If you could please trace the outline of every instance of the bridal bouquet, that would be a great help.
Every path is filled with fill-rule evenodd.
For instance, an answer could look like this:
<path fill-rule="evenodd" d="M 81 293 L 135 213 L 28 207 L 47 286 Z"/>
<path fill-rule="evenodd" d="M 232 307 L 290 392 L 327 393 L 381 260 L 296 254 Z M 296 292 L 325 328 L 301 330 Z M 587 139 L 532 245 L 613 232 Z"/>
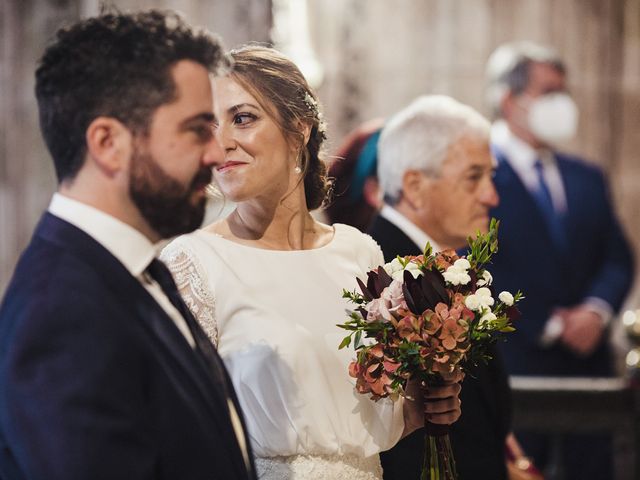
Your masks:
<path fill-rule="evenodd" d="M 367 284 L 357 278 L 360 292 L 343 290 L 343 295 L 356 305 L 346 322 L 338 326 L 350 332 L 339 345 L 340 350 L 353 343 L 357 358 L 349 366 L 349 374 L 356 379 L 356 388 L 359 393 L 368 394 L 375 400 L 386 397 L 396 398 L 404 394 L 408 379 L 416 379 L 427 385 L 437 385 L 443 381 L 443 376 L 464 372 L 470 366 L 489 359 L 487 348 L 503 334 L 514 330 L 512 322 L 519 315 L 515 305 L 522 297 L 521 293 L 500 292 L 496 300 L 491 288 L 492 276 L 485 267 L 497 249 L 497 230 L 499 222 L 493 219 L 487 233 L 468 239 L 470 252 L 466 257 L 460 257 L 452 250 L 434 253 L 428 243 L 422 255 L 400 257 L 367 273 Z M 446 427 L 427 423 L 422 479 L 456 479 L 455 465 Z"/>

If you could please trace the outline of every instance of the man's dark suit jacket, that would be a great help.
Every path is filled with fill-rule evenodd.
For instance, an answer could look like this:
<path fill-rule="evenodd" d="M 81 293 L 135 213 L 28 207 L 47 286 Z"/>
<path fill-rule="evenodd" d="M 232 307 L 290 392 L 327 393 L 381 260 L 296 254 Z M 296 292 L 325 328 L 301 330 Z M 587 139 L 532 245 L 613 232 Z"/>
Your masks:
<path fill-rule="evenodd" d="M 554 308 L 574 306 L 588 297 L 597 297 L 609 303 L 615 311 L 619 309 L 630 287 L 634 270 L 632 254 L 614 214 L 608 195 L 605 179 L 599 170 L 578 159 L 558 154 L 556 158 L 566 194 L 567 206 L 565 229 L 568 239 L 569 251 L 562 251 L 553 243 L 545 222 L 532 197 L 503 154 L 494 148 L 498 166 L 494 181 L 500 200 L 499 206 L 492 211 L 492 215 L 501 220 L 499 231 L 499 249 L 490 268 L 496 291 L 507 290 L 512 292 L 521 289 L 526 297 L 518 304 L 523 317 L 516 324 L 516 330 L 501 346 L 509 373 L 517 375 L 605 376 L 613 374 L 608 341 L 603 341 L 594 353 L 586 357 L 577 355 L 559 345 L 544 349 L 538 342 L 544 327 Z"/>
<path fill-rule="evenodd" d="M 42 218 L 27 249 L 21 257 L 0 309 L 0 477 L 4 480 L 83 480 L 116 479 L 175 480 L 251 479 L 255 476 L 247 471 L 228 414 L 226 391 L 241 411 L 223 367 L 216 375 L 207 369 L 168 316 L 136 278 L 103 247 L 84 232 L 47 212 Z"/>
<path fill-rule="evenodd" d="M 478 365 L 465 377 L 460 395 L 462 414 L 459 420 L 451 426 L 450 436 L 460 480 L 475 479 L 486 479 L 497 480 L 506 479 L 504 449 L 505 439 L 509 429 L 511 411 L 509 387 L 506 374 L 497 349 L 492 349 L 493 360 L 487 365 Z M 380 453 L 385 480 L 419 480 L 421 471 L 424 446 L 424 430 L 420 429 L 402 440 L 394 447 L 388 451 Z M 398 228 L 383 217 L 377 216 L 369 232 L 381 247 L 386 261 L 390 261 L 398 255 L 417 255 L 422 253 L 420 248 Z"/>

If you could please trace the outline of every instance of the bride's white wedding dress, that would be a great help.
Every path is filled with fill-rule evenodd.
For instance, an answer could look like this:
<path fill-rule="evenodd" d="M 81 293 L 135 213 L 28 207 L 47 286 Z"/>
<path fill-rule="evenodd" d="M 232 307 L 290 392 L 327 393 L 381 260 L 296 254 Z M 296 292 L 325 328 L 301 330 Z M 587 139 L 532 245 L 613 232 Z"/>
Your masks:
<path fill-rule="evenodd" d="M 244 246 L 203 230 L 175 239 L 163 252 L 162 257 L 168 263 L 187 302 L 224 359 L 242 407 L 256 460 L 259 479 L 282 479 L 327 480 L 332 479 L 371 480 L 383 478 L 377 453 L 392 447 L 399 439 L 403 429 L 402 402 L 395 403 L 388 399 L 375 402 L 353 390 L 355 382 L 348 374 L 347 367 L 353 356 L 353 349 L 337 349 L 346 332 L 335 325 L 346 320 L 347 301 L 341 298 L 343 288 L 356 289 L 356 276 L 363 278 L 366 271 L 383 263 L 382 252 L 372 239 L 349 226 L 336 225 L 333 240 L 319 249 L 294 251 L 274 251 Z"/>

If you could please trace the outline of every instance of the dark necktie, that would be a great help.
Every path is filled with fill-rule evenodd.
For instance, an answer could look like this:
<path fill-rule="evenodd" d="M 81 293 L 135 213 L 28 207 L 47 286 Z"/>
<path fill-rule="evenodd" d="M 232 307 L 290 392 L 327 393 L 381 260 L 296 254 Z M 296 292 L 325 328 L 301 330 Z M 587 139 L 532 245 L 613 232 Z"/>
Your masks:
<path fill-rule="evenodd" d="M 215 349 L 183 300 L 169 270 L 163 262 L 154 258 L 146 270 L 149 274 L 159 285 L 172 304 L 184 318 L 195 341 L 197 354 L 204 363 L 205 369 L 212 373 L 215 380 L 230 408 L 234 410 L 237 416 L 238 412 L 231 400 L 226 381 L 226 376 L 222 362 Z M 232 425 L 240 448 L 241 448 L 246 468 L 250 471 L 251 467 L 245 442 L 241 442 L 240 437 L 245 434 L 241 425 L 238 430 Z"/>
<path fill-rule="evenodd" d="M 146 270 L 149 274 L 159 285 L 172 304 L 184 318 L 193 337 L 196 345 L 196 351 L 200 354 L 201 358 L 214 374 L 218 382 L 225 388 L 224 392 L 226 395 L 225 377 L 221 363 L 215 351 L 213 346 L 202 329 L 197 323 L 181 296 L 170 272 L 163 262 L 154 258 Z"/>
<path fill-rule="evenodd" d="M 565 250 L 567 246 L 566 234 L 562 215 L 555 211 L 550 190 L 544 176 L 544 167 L 541 160 L 537 159 L 534 164 L 535 169 L 538 181 L 538 188 L 533 192 L 535 200 L 542 214 L 547 225 L 554 244 L 561 250 Z"/>

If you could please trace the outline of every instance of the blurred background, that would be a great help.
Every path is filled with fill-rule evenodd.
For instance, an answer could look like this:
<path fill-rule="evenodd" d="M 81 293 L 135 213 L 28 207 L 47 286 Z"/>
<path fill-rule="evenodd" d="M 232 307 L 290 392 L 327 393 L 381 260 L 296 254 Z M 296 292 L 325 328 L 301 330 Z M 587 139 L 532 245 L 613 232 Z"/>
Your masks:
<path fill-rule="evenodd" d="M 570 90 L 581 111 L 578 137 L 564 149 L 583 156 L 607 172 L 618 214 L 639 259 L 640 250 L 640 0 L 163 0 L 117 0 L 108 2 L 123 11 L 151 7 L 174 9 L 182 12 L 189 21 L 218 33 L 228 48 L 250 41 L 272 43 L 295 60 L 320 95 L 329 129 L 329 153 L 334 153 L 348 133 L 363 122 L 376 117 L 387 117 L 421 94 L 448 94 L 490 116 L 484 100 L 484 67 L 490 53 L 503 42 L 526 39 L 556 48 L 567 64 Z M 35 63 L 58 27 L 100 12 L 100 0 L 0 0 L 0 293 L 4 292 L 18 257 L 56 187 L 53 168 L 39 132 L 33 87 Z M 613 333 L 620 353 L 621 367 L 628 348 L 622 318 L 640 343 L 640 286 L 636 283 Z M 632 440 L 622 446 L 633 453 Z M 640 349 L 636 361 L 640 366 Z"/>
<path fill-rule="evenodd" d="M 570 89 L 581 110 L 579 136 L 565 149 L 583 156 L 602 167 L 609 175 L 618 213 L 636 252 L 640 253 L 640 66 L 640 0 L 395 0 L 118 0 L 107 2 L 122 10 L 152 7 L 177 9 L 190 21 L 218 33 L 228 48 L 249 41 L 272 42 L 295 60 L 319 92 L 329 127 L 329 151 L 333 153 L 348 132 L 365 120 L 391 115 L 420 94 L 437 93 L 450 95 L 489 115 L 484 99 L 484 64 L 495 47 L 508 40 L 531 40 L 556 48 L 568 64 Z M 52 166 L 39 132 L 32 77 L 38 57 L 59 26 L 99 12 L 102 2 L 95 0 L 0 0 L 0 232 L 0 292 L 4 290 L 19 255 L 56 186 Z M 636 285 L 627 303 L 629 310 L 640 306 L 640 288 Z"/>

